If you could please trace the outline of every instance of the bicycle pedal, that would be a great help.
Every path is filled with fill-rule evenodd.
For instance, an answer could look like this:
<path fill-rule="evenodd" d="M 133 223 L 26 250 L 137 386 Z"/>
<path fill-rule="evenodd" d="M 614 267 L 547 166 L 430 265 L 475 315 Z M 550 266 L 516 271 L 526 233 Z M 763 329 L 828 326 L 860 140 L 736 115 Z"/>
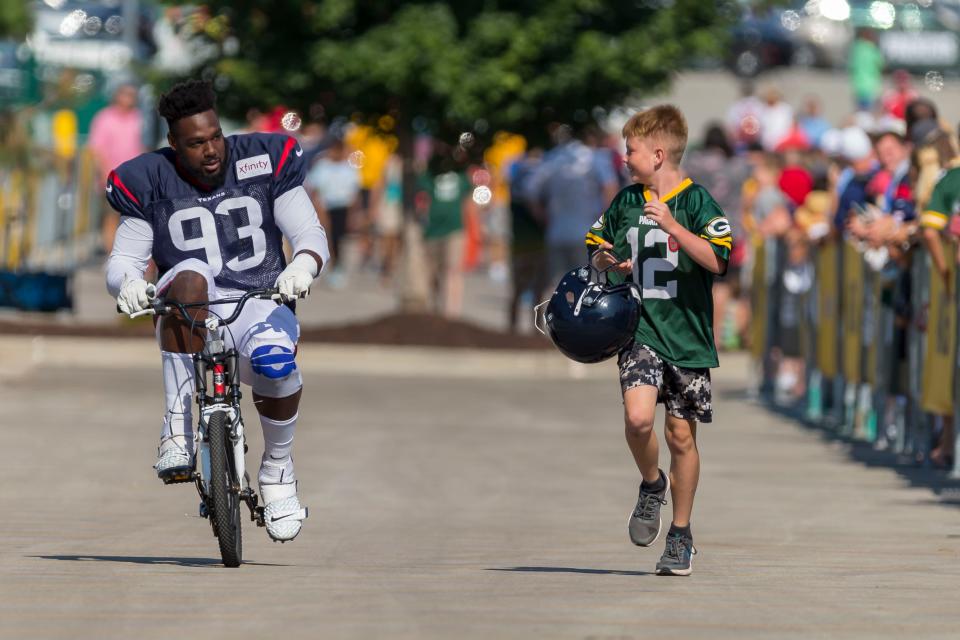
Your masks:
<path fill-rule="evenodd" d="M 164 484 L 170 484 L 187 483 L 193 481 L 193 469 L 185 469 L 183 470 L 172 470 L 159 476 Z"/>

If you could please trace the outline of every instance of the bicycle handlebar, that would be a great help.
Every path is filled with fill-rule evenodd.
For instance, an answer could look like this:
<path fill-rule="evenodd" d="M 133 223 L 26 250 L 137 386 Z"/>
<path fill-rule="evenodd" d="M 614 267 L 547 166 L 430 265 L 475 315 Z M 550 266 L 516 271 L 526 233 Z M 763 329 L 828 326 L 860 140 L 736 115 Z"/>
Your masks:
<path fill-rule="evenodd" d="M 239 297 L 188 303 L 182 303 L 161 297 L 157 297 L 150 301 L 150 306 L 140 311 L 129 314 L 130 318 L 152 315 L 163 316 L 177 309 L 186 320 L 191 321 L 185 310 L 192 308 L 200 308 L 223 304 L 238 303 L 230 317 L 221 319 L 221 324 L 226 325 L 235 322 L 247 300 L 252 298 L 282 301 L 283 297 L 277 288 L 252 289 Z M 304 298 L 307 293 L 303 293 L 298 298 Z M 117 313 L 123 313 L 118 306 Z"/>

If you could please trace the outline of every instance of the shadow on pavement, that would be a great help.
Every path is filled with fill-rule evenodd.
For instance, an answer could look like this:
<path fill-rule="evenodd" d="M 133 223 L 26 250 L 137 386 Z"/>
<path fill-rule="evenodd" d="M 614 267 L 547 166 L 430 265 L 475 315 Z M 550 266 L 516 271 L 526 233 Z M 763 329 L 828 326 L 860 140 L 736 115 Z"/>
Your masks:
<path fill-rule="evenodd" d="M 112 556 L 90 555 L 43 555 L 29 557 L 51 560 L 74 561 L 94 561 L 150 565 L 170 565 L 188 567 L 199 567 L 222 566 L 220 559 L 208 558 L 149 557 L 143 556 Z M 281 567 L 290 565 L 251 562 L 244 562 L 243 565 L 262 566 L 272 566 Z"/>
<path fill-rule="evenodd" d="M 560 567 L 520 566 L 519 567 L 501 568 L 488 568 L 487 571 L 520 572 L 543 573 L 565 573 L 588 574 L 615 575 L 640 576 L 649 575 L 655 575 L 654 571 L 635 571 L 582 568 Z"/>
<path fill-rule="evenodd" d="M 911 486 L 929 489 L 938 497 L 930 503 L 955 506 L 960 505 L 960 479 L 950 479 L 947 469 L 931 467 L 918 460 L 914 455 L 897 453 L 890 449 L 882 450 L 876 448 L 872 443 L 840 434 L 824 426 L 805 419 L 798 411 L 758 401 L 743 389 L 729 389 L 718 394 L 725 399 L 750 403 L 786 420 L 808 431 L 815 433 L 824 441 L 841 445 L 848 458 L 868 468 L 887 468 L 893 470 Z"/>

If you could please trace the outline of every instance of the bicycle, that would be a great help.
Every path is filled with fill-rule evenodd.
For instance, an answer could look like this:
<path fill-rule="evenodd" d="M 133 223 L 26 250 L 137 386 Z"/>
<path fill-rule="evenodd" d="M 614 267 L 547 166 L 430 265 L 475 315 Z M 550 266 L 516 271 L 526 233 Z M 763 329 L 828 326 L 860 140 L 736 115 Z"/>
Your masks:
<path fill-rule="evenodd" d="M 224 318 L 211 311 L 204 322 L 206 333 L 203 351 L 193 354 L 195 378 L 195 394 L 199 416 L 193 468 L 187 473 L 163 478 L 165 484 L 195 482 L 201 501 L 199 509 L 200 516 L 208 519 L 217 538 L 223 564 L 227 567 L 238 567 L 242 562 L 241 502 L 246 504 L 256 525 L 264 528 L 264 507 L 259 505 L 259 499 L 251 484 L 245 465 L 246 444 L 240 406 L 241 393 L 239 381 L 238 354 L 235 348 L 225 349 L 224 330 L 238 318 L 246 302 L 252 298 L 275 300 L 281 299 L 277 288 L 251 290 L 239 297 L 192 303 L 182 303 L 160 297 L 154 298 L 147 309 L 130 314 L 131 318 L 147 315 L 161 316 L 177 311 L 193 328 L 197 321 L 189 316 L 187 310 L 236 303 L 236 307 L 230 317 Z M 208 372 L 211 376 L 213 394 L 208 396 Z"/>

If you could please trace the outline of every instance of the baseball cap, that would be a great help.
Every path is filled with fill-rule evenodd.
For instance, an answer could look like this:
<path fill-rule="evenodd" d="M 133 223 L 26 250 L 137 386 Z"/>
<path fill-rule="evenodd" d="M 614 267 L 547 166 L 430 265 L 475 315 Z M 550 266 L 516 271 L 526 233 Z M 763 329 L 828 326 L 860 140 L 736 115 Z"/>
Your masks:
<path fill-rule="evenodd" d="M 870 132 L 876 136 L 892 133 L 904 139 L 906 132 L 906 126 L 904 121 L 891 115 L 885 115 L 877 120 Z"/>
<path fill-rule="evenodd" d="M 849 161 L 857 161 L 868 157 L 872 152 L 872 144 L 868 135 L 860 127 L 852 126 L 844 129 L 841 134 L 841 155 Z"/>
<path fill-rule="evenodd" d="M 821 136 L 819 145 L 824 153 L 830 156 L 837 156 L 842 155 L 842 130 L 838 129 L 829 129 Z"/>

